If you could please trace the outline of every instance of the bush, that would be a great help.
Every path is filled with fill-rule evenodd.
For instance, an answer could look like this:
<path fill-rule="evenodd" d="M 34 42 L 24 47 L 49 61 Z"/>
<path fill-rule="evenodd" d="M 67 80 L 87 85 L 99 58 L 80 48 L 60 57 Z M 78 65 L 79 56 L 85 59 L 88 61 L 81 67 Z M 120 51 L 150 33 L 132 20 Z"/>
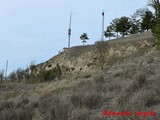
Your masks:
<path fill-rule="evenodd" d="M 48 94 L 42 97 L 40 101 L 39 112 L 42 113 L 41 117 L 44 117 L 42 116 L 48 113 L 48 112 L 51 113 L 52 120 L 67 120 L 69 116 L 69 112 L 72 110 L 70 109 L 71 105 L 67 102 L 66 98 L 64 99 L 62 99 L 62 96 L 57 95 L 59 94 L 50 94 L 52 93 Z"/>
<path fill-rule="evenodd" d="M 94 81 L 98 84 L 104 84 L 105 82 L 104 77 L 101 75 L 94 77 Z"/>
<path fill-rule="evenodd" d="M 139 88 L 137 81 L 135 80 L 133 81 L 124 89 L 130 93 L 132 93 L 136 91 L 137 89 L 138 91 L 138 86 Z"/>
<path fill-rule="evenodd" d="M 139 87 L 140 87 L 145 83 L 146 79 L 146 74 L 143 72 L 142 72 L 138 74 L 137 73 L 136 78 L 137 82 Z"/>
<path fill-rule="evenodd" d="M 21 82 L 23 80 L 28 80 L 29 78 L 29 73 L 28 68 L 24 69 L 19 68 L 15 71 L 13 71 L 9 74 L 8 78 L 13 82 L 18 81 L 16 82 Z"/>
<path fill-rule="evenodd" d="M 102 96 L 99 96 L 101 95 L 94 93 L 96 94 L 90 94 L 86 96 L 85 101 L 85 106 L 88 108 L 92 109 L 92 108 L 97 106 L 97 105 L 101 103 L 102 100 L 103 102 Z"/>
<path fill-rule="evenodd" d="M 83 94 L 74 94 L 72 95 L 71 95 L 70 99 L 72 104 L 76 107 L 82 107 L 83 106 L 84 96 Z"/>
<path fill-rule="evenodd" d="M 110 82 L 108 87 L 110 92 L 113 91 L 115 91 L 120 92 L 122 88 L 121 82 L 116 80 Z"/>
<path fill-rule="evenodd" d="M 31 120 L 32 118 L 34 113 L 33 112 L 31 109 L 24 109 L 20 108 L 18 109 L 14 109 L 6 110 L 8 109 L 3 110 L 0 114 L 0 120 Z"/>
<path fill-rule="evenodd" d="M 81 94 L 74 94 L 70 97 L 71 101 L 72 104 L 76 107 L 81 107 L 79 108 L 83 107 L 86 107 L 92 109 L 92 108 L 97 106 L 103 99 L 102 96 L 99 95 L 95 93 L 92 93 L 87 95 Z"/>
<path fill-rule="evenodd" d="M 39 73 L 36 77 L 36 81 L 40 81 L 41 82 L 54 80 L 55 78 L 60 77 L 60 74 L 58 68 L 54 68 L 49 70 L 43 70 L 45 69 L 41 70 L 40 71 Z"/>
<path fill-rule="evenodd" d="M 71 118 L 71 120 L 89 120 L 90 114 L 90 110 L 89 109 L 84 107 L 85 108 L 80 108 L 74 109 L 73 113 L 71 114 L 73 114 Z"/>
<path fill-rule="evenodd" d="M 28 101 L 28 99 L 26 102 L 26 99 L 21 100 L 23 101 L 18 101 L 18 102 L 16 105 L 14 102 L 10 101 L 8 101 L 0 103 L 0 120 L 31 120 L 33 116 L 34 112 L 34 108 L 28 104 L 27 105 Z"/>
<path fill-rule="evenodd" d="M 83 78 L 90 78 L 92 76 L 90 74 L 87 74 L 83 75 Z"/>

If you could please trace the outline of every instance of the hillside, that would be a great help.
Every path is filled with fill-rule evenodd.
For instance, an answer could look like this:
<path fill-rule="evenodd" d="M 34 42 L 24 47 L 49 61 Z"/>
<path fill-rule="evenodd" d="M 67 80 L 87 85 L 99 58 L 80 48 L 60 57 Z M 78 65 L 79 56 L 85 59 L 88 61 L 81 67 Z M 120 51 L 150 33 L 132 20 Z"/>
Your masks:
<path fill-rule="evenodd" d="M 61 69 L 61 77 L 42 83 L 33 84 L 19 83 L 5 83 L 0 85 L 0 120 L 76 120 L 144 120 L 142 119 L 151 120 L 159 120 L 160 116 L 160 73 L 160 52 L 155 45 L 155 39 L 150 32 L 138 34 L 126 37 L 103 42 L 97 42 L 93 45 L 72 47 L 68 49 L 64 49 L 64 51 L 45 62 L 35 66 L 34 74 L 38 74 L 42 70 L 48 70 L 56 68 L 58 63 Z M 117 111 L 118 112 L 117 116 L 112 114 L 108 115 L 104 110 Z M 127 110 L 133 114 L 127 116 L 123 114 L 123 115 L 119 113 Z"/>
<path fill-rule="evenodd" d="M 126 59 L 128 59 L 134 56 L 136 57 L 140 56 L 145 53 L 150 51 L 155 43 L 155 41 L 151 33 L 149 32 L 144 33 L 138 34 L 123 38 L 116 39 L 104 42 L 103 45 L 97 44 L 100 42 L 96 42 L 94 45 L 82 46 L 76 46 L 69 49 L 65 48 L 64 51 L 57 55 L 52 58 L 44 63 L 42 63 L 39 65 L 37 65 L 37 70 L 41 69 L 45 69 L 48 70 L 53 68 L 56 67 L 56 64 L 59 63 L 61 67 L 65 74 L 66 70 L 65 69 L 74 74 L 80 73 L 93 72 L 97 72 L 98 68 L 100 67 L 98 58 L 99 60 L 100 56 L 97 54 L 99 54 L 103 53 L 104 59 L 105 57 L 104 66 L 106 68 L 111 67 L 110 63 L 111 64 L 113 64 L 113 62 L 117 60 L 120 62 L 119 60 Z M 100 49 L 99 51 L 99 47 L 102 47 L 101 51 Z M 114 57 L 114 61 L 112 60 Z"/>

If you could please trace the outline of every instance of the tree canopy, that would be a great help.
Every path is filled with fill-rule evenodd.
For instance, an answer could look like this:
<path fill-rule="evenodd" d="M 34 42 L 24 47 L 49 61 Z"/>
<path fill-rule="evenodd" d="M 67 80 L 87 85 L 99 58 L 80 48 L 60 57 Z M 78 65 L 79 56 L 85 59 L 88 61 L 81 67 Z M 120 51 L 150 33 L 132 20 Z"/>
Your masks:
<path fill-rule="evenodd" d="M 82 35 L 81 33 L 80 39 L 82 40 L 83 46 L 85 42 L 86 44 L 86 40 L 88 40 L 89 39 L 87 33 L 83 33 Z"/>
<path fill-rule="evenodd" d="M 155 18 L 152 12 L 148 10 L 144 12 L 146 13 L 145 14 L 142 18 L 141 27 L 141 31 L 143 31 L 147 30 L 147 31 L 152 28 L 155 22 Z"/>
<path fill-rule="evenodd" d="M 113 32 L 113 28 L 110 24 L 110 27 L 109 25 L 104 33 L 104 35 L 107 39 L 108 37 L 110 41 L 110 38 L 115 36 L 115 33 Z"/>

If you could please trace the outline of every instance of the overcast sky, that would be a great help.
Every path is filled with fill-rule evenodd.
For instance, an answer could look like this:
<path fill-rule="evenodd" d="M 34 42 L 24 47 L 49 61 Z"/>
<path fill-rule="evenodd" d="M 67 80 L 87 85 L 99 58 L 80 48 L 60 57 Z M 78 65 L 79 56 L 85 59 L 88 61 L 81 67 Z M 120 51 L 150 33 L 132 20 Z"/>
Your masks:
<path fill-rule="evenodd" d="M 79 37 L 83 32 L 87 32 L 89 39 L 87 44 L 92 44 L 99 40 L 101 36 L 102 16 L 101 14 L 102 10 L 105 10 L 105 29 L 113 19 L 118 17 L 125 16 L 129 16 L 133 14 L 137 10 L 135 9 L 141 8 L 146 6 L 148 0 L 87 0 L 0 0 L 0 70 L 4 69 L 6 60 L 8 60 L 9 64 L 8 68 L 9 72 L 16 69 L 20 67 L 24 68 L 29 65 L 32 60 L 37 64 L 45 61 L 57 54 L 61 50 L 65 47 L 67 47 L 67 42 L 68 38 L 67 31 L 69 24 L 69 14 L 72 10 L 72 27 L 71 46 L 82 45 L 81 41 Z"/>

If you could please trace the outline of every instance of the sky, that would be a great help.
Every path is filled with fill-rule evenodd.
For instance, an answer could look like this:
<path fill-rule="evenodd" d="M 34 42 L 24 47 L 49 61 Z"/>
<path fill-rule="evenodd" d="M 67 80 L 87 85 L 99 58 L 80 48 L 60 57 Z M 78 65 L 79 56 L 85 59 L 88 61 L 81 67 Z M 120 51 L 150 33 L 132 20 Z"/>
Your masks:
<path fill-rule="evenodd" d="M 102 28 L 102 12 L 104 9 L 105 15 L 105 29 L 113 19 L 118 18 L 124 16 L 129 16 L 133 14 L 137 10 L 135 9 L 144 8 L 146 5 L 148 0 L 93 0 L 0 0 L 0 70 L 5 69 L 5 64 L 8 59 L 8 74 L 12 71 L 18 68 L 25 68 L 30 65 L 31 61 L 37 64 L 46 61 L 55 55 L 57 55 L 59 51 L 62 51 L 64 47 L 68 47 L 68 38 L 69 16 L 70 12 L 72 12 L 72 25 L 71 46 L 78 46 L 83 44 L 79 37 L 83 33 L 87 33 L 89 38 L 90 38 L 87 42 L 87 44 L 93 44 L 101 38 Z"/>

